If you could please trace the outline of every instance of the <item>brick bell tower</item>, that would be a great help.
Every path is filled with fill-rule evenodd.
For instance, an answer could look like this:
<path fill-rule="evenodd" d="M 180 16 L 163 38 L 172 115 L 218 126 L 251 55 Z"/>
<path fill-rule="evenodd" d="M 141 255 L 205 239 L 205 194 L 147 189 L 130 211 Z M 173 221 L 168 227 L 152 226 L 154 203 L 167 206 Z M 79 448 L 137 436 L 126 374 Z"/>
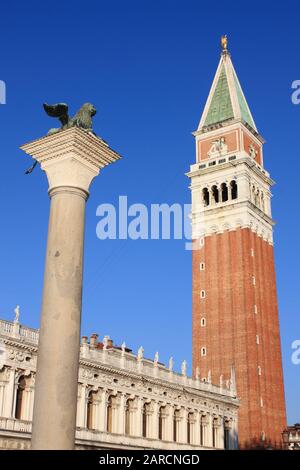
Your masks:
<path fill-rule="evenodd" d="M 229 378 L 231 367 L 235 366 L 237 393 L 241 401 L 239 416 L 239 444 L 241 448 L 260 446 L 281 446 L 281 433 L 286 425 L 285 404 L 274 263 L 270 187 L 274 184 L 263 164 L 263 139 L 258 132 L 235 71 L 227 47 L 227 39 L 225 35 L 221 40 L 222 48 L 221 59 L 197 130 L 194 134 L 196 143 L 196 163 L 192 165 L 188 174 L 191 181 L 193 246 L 192 258 L 193 272 L 192 290 L 193 302 L 193 372 L 202 378 L 210 376 L 214 383 L 225 383 Z"/>

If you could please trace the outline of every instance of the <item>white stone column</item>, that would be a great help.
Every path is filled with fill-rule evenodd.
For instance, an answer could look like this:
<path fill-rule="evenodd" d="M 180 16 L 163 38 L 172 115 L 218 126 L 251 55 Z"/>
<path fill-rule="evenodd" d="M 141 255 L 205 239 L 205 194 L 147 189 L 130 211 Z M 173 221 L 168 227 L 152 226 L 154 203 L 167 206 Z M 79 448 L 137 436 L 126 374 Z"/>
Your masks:
<path fill-rule="evenodd" d="M 173 441 L 173 437 L 174 425 L 173 421 L 174 419 L 174 406 L 170 404 L 168 405 L 167 406 L 167 413 L 166 424 L 166 440 L 171 441 Z"/>
<path fill-rule="evenodd" d="M 0 383 L 0 415 L 1 417 L 5 415 L 3 413 L 4 409 L 4 398 L 5 394 L 6 382 L 2 381 Z"/>
<path fill-rule="evenodd" d="M 213 416 L 211 415 L 207 415 L 207 424 L 205 427 L 205 446 L 210 447 L 212 447 L 213 439 L 212 440 L 213 424 Z"/>
<path fill-rule="evenodd" d="M 217 435 L 218 435 L 218 448 L 223 449 L 224 449 L 224 425 L 223 418 L 220 418 L 219 416 L 219 423 Z"/>
<path fill-rule="evenodd" d="M 124 393 L 122 393 L 120 399 L 119 418 L 118 433 L 124 435 L 125 435 L 125 414 L 126 398 L 126 394 Z"/>
<path fill-rule="evenodd" d="M 142 437 L 143 416 L 143 401 L 142 397 L 136 397 L 137 405 L 136 414 L 136 418 L 135 422 L 136 422 L 134 435 L 140 437 Z"/>
<path fill-rule="evenodd" d="M 93 419 L 94 429 L 96 430 L 100 430 L 100 425 L 101 427 L 100 420 L 100 411 L 101 397 L 98 392 L 95 396 L 94 398 L 93 405 Z"/>
<path fill-rule="evenodd" d="M 32 394 L 32 389 L 31 385 L 28 385 L 25 390 L 25 400 L 23 414 L 22 419 L 26 420 L 30 420 L 31 419 L 30 414 L 31 410 Z"/>
<path fill-rule="evenodd" d="M 228 195 L 228 201 L 232 201 L 232 192 L 231 181 L 229 181 L 228 183 L 227 181 Z M 234 181 L 233 179 L 232 181 Z"/>
<path fill-rule="evenodd" d="M 5 417 L 11 418 L 14 417 L 14 410 L 13 410 L 15 394 L 15 371 L 14 369 L 10 369 L 8 373 L 9 377 L 8 382 L 5 388 L 4 400 L 3 415 Z"/>
<path fill-rule="evenodd" d="M 200 420 L 200 416 L 201 416 L 198 410 L 196 411 L 194 411 L 195 420 L 194 429 L 194 439 L 193 444 L 200 446 L 200 424 L 201 424 Z"/>
<path fill-rule="evenodd" d="M 151 437 L 152 427 L 151 429 L 152 423 L 152 415 L 153 411 L 150 408 L 151 405 L 146 407 L 146 427 L 146 434 L 145 438 Z M 146 404 L 149 405 L 149 403 Z"/>
<path fill-rule="evenodd" d="M 253 186 L 249 184 L 249 179 L 247 175 L 245 174 L 241 174 L 243 175 L 239 175 L 237 181 L 236 180 L 237 185 L 238 197 L 239 200 L 250 200 L 253 196 L 251 188 Z"/>
<path fill-rule="evenodd" d="M 266 194 L 265 203 L 265 210 L 267 214 L 268 215 L 270 216 L 268 217 L 272 217 L 271 202 L 271 198 L 272 196 L 270 191 L 269 190 Z"/>
<path fill-rule="evenodd" d="M 112 433 L 118 433 L 118 422 L 120 406 L 120 398 L 117 394 L 116 396 L 112 398 Z"/>
<path fill-rule="evenodd" d="M 98 175 L 101 168 L 120 158 L 103 141 L 90 132 L 86 132 L 78 128 L 72 128 L 37 140 L 20 147 L 27 153 L 41 163 L 41 168 L 46 172 L 49 184 L 49 195 L 51 199 L 41 319 L 37 367 L 32 437 L 32 449 L 61 449 L 70 450 L 74 448 L 75 441 L 78 373 L 79 363 L 82 285 L 85 204 L 89 194 L 89 187 L 93 179 Z"/>
<path fill-rule="evenodd" d="M 158 439 L 159 435 L 159 403 L 157 402 L 153 402 L 153 412 L 151 416 L 151 435 L 150 437 L 154 439 Z"/>
<path fill-rule="evenodd" d="M 107 391 L 104 389 L 103 389 L 98 392 L 100 394 L 101 400 L 99 406 L 99 430 L 102 431 L 106 432 L 107 416 Z"/>
<path fill-rule="evenodd" d="M 32 373 L 32 382 L 30 386 L 31 390 L 30 401 L 29 416 L 29 420 L 32 421 L 33 417 L 34 398 L 35 394 L 35 375 L 36 374 Z"/>
<path fill-rule="evenodd" d="M 77 404 L 77 417 L 76 422 L 77 426 L 81 428 L 85 428 L 86 426 L 86 384 L 79 383 L 78 385 Z"/>
<path fill-rule="evenodd" d="M 181 411 L 180 430 L 180 435 L 179 442 L 183 443 L 187 443 L 187 418 L 188 418 L 187 414 L 187 410 L 184 408 L 183 407 Z"/>
<path fill-rule="evenodd" d="M 193 412 L 193 414 L 190 418 L 190 443 L 191 445 L 195 445 L 199 443 L 197 441 L 198 433 L 198 429 L 196 429 L 197 423 L 198 423 L 197 419 L 197 415 L 196 412 Z"/>

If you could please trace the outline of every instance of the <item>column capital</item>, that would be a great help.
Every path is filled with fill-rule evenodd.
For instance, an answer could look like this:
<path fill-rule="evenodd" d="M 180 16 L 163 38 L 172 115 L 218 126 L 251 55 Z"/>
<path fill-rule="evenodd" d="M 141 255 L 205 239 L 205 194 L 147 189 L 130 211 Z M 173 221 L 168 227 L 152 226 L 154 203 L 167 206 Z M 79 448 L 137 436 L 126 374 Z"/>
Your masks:
<path fill-rule="evenodd" d="M 120 159 L 120 155 L 110 148 L 106 142 L 92 132 L 88 132 L 80 128 L 73 127 L 25 144 L 20 147 L 24 152 L 31 156 L 41 164 L 41 168 L 46 174 L 48 179 L 50 196 L 54 195 L 56 189 L 63 187 L 65 191 L 69 188 L 73 188 L 73 191 L 83 191 L 87 196 L 89 193 L 89 188 L 92 181 L 99 173 L 102 168 Z"/>

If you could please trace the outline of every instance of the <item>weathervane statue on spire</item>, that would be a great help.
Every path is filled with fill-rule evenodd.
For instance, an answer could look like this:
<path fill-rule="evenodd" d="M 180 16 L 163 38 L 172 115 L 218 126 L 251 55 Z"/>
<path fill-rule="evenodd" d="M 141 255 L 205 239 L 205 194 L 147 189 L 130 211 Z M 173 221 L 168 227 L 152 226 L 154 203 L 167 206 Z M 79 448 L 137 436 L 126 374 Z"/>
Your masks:
<path fill-rule="evenodd" d="M 228 52 L 227 45 L 228 47 L 228 42 L 227 35 L 222 35 L 221 37 L 221 41 L 222 53 L 226 53 Z"/>

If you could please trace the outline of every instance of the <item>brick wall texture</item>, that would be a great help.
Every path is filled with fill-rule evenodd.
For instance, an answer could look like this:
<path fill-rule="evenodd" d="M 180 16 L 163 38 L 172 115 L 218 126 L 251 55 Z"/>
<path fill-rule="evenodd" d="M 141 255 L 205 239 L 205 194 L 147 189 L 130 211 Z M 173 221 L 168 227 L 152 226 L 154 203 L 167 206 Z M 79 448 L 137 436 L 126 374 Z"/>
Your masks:
<path fill-rule="evenodd" d="M 212 374 L 212 382 L 218 384 L 222 373 L 224 381 L 229 378 L 231 366 L 235 365 L 237 385 L 237 394 L 241 401 L 239 416 L 239 444 L 241 448 L 253 447 L 262 442 L 266 445 L 281 446 L 281 433 L 286 425 L 285 405 L 280 340 L 273 247 L 249 229 L 239 229 L 205 237 L 203 247 L 193 251 L 193 281 L 192 285 L 193 305 L 193 374 L 198 366 L 202 377 L 206 377 L 210 369 Z M 200 290 L 205 290 L 205 298 L 200 298 Z M 202 347 L 206 347 L 206 356 L 201 355 Z M 201 318 L 206 319 L 206 326 L 201 326 Z M 200 271 L 200 263 L 205 263 L 205 269 Z"/>

